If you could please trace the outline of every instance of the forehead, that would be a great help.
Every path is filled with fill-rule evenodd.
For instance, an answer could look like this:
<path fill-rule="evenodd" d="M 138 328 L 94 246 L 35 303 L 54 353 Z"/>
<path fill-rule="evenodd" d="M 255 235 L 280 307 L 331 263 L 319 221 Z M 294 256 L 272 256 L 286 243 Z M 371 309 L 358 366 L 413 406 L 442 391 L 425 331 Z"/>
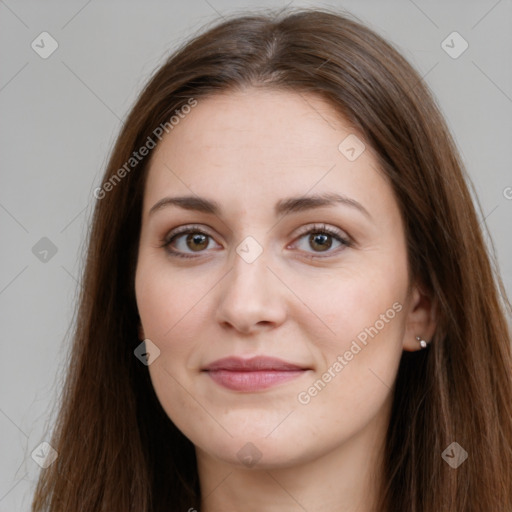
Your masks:
<path fill-rule="evenodd" d="M 230 92 L 199 99 L 197 105 L 171 131 L 157 149 L 157 153 L 168 150 L 175 155 L 180 146 L 195 147 L 199 155 L 215 156 L 225 162 L 231 155 L 235 160 L 243 154 L 254 156 L 258 162 L 270 156 L 276 159 L 285 159 L 300 162 L 305 157 L 312 159 L 312 163 L 320 164 L 336 155 L 338 151 L 336 142 L 340 135 L 354 132 L 329 103 L 316 95 L 278 90 L 249 88 L 242 91 Z"/>
<path fill-rule="evenodd" d="M 310 190 L 316 193 L 335 192 L 355 196 L 359 202 L 373 203 L 377 193 L 384 202 L 391 191 L 378 168 L 373 152 L 367 145 L 358 158 L 350 160 L 345 152 L 347 139 L 357 152 L 364 148 L 362 138 L 337 112 L 332 105 L 319 96 L 303 93 L 249 88 L 243 91 L 231 92 L 198 99 L 195 107 L 179 121 L 158 145 L 152 157 L 145 193 L 144 208 L 146 212 L 156 201 L 169 194 L 195 194 L 212 197 L 221 203 L 243 202 L 247 206 L 261 208 L 266 199 L 270 210 L 281 197 L 305 194 Z"/>

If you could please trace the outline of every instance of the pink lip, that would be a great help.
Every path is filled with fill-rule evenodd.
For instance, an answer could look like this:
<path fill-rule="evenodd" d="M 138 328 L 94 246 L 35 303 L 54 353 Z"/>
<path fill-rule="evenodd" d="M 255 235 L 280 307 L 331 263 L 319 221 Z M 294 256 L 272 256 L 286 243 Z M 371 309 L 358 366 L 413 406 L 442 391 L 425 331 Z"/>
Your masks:
<path fill-rule="evenodd" d="M 248 359 L 244 359 L 236 357 L 229 357 L 218 360 L 210 364 L 203 369 L 217 383 L 222 386 L 232 390 L 248 392 L 262 390 L 298 377 L 304 374 L 309 368 L 305 368 L 279 359 L 265 356 L 258 356 Z"/>

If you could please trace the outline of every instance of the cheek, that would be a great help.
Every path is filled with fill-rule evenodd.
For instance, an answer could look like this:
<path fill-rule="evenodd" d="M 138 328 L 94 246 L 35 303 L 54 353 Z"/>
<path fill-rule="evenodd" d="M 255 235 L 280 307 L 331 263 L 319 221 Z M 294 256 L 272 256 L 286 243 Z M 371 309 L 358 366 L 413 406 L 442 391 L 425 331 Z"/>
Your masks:
<path fill-rule="evenodd" d="M 384 355 L 377 365 L 367 360 L 362 351 L 338 373 L 327 383 L 323 382 L 321 376 L 308 388 L 302 390 L 300 397 L 302 402 L 294 418 L 303 418 L 301 425 L 303 429 L 302 436 L 315 436 L 320 433 L 327 444 L 349 439 L 365 430 L 371 423 L 375 429 L 375 422 L 381 422 L 384 431 L 393 397 L 392 388 L 392 375 L 397 371 L 398 360 L 389 353 Z"/>
<path fill-rule="evenodd" d="M 404 292 L 397 281 L 391 283 L 386 279 L 378 280 L 361 278 L 345 284 L 344 290 L 324 301 L 327 321 L 334 333 L 315 340 L 318 358 L 322 363 L 313 379 L 301 389 L 296 398 L 308 419 L 306 423 L 311 432 L 323 431 L 327 438 L 348 437 L 361 430 L 387 406 L 392 397 L 392 390 L 402 352 L 401 342 L 404 325 Z"/>
<path fill-rule="evenodd" d="M 402 352 L 402 342 L 405 325 L 405 305 L 407 286 L 405 258 L 397 254 L 394 259 L 390 258 L 386 265 L 380 257 L 380 265 L 368 260 L 361 269 L 332 281 L 323 294 L 310 294 L 310 306 L 324 322 L 323 330 L 318 328 L 313 339 L 318 360 L 322 362 L 322 367 L 318 368 L 318 374 L 308 387 L 302 389 L 303 394 L 298 399 L 299 403 L 306 404 L 322 416 L 329 416 L 336 422 L 342 418 L 347 420 L 347 425 L 360 423 L 362 418 L 369 417 L 383 405 L 393 386 Z M 335 408 L 332 404 L 340 404 L 341 408 Z M 317 320 L 315 325 L 322 325 Z M 304 324 L 303 329 L 309 328 Z"/>
<path fill-rule="evenodd" d="M 180 411 L 188 410 L 194 404 L 186 400 L 185 388 L 191 392 L 190 382 L 194 380 L 200 361 L 199 357 L 204 351 L 204 344 L 211 343 L 211 338 L 206 334 L 211 330 L 214 308 L 209 306 L 208 295 L 216 281 L 215 276 L 196 267 L 193 271 L 171 268 L 169 264 L 159 262 L 149 258 L 141 258 L 136 276 L 136 289 L 137 303 L 145 336 L 157 345 L 161 354 L 148 368 L 156 392 L 168 415 L 181 417 Z"/>
<path fill-rule="evenodd" d="M 137 306 L 147 338 L 165 344 L 172 342 L 176 332 L 180 330 L 180 337 L 187 332 L 181 332 L 183 325 L 189 323 L 196 314 L 197 307 L 202 299 L 213 285 L 213 280 L 206 275 L 192 277 L 190 272 L 184 272 L 179 269 L 171 269 L 171 266 L 152 258 L 142 258 L 139 262 L 136 275 L 136 288 Z"/>
<path fill-rule="evenodd" d="M 148 368 L 154 390 L 162 407 L 178 428 L 187 432 L 191 429 L 189 418 L 202 418 L 204 413 L 196 401 L 191 398 L 189 387 L 189 368 L 190 356 L 197 347 L 198 334 L 202 329 L 201 323 L 205 317 L 201 313 L 199 300 L 201 296 L 202 289 L 195 287 L 191 279 L 178 271 L 171 275 L 167 266 L 141 258 L 136 275 L 136 290 L 137 304 L 143 327 L 145 336 L 158 346 L 160 354 Z"/>
<path fill-rule="evenodd" d="M 230 438 L 222 427 L 222 423 L 216 421 L 208 412 L 210 408 L 206 408 L 202 405 L 201 400 L 196 398 L 193 390 L 184 376 L 169 364 L 169 360 L 163 352 L 162 356 L 157 359 L 148 367 L 153 388 L 163 409 L 175 426 L 197 445 L 206 448 L 211 439 L 224 439 L 228 447 Z"/>
<path fill-rule="evenodd" d="M 304 304 L 301 315 L 296 312 L 294 320 L 301 322 L 301 328 L 311 334 L 319 345 L 330 354 L 348 349 L 352 341 L 357 339 L 363 343 L 377 336 L 385 338 L 400 331 L 404 315 L 399 314 L 403 309 L 407 288 L 407 279 L 405 263 L 401 261 L 386 267 L 381 261 L 379 265 L 368 258 L 366 262 L 361 261 L 358 267 L 353 266 L 350 272 L 341 272 L 336 275 L 305 277 L 294 281 L 294 291 Z M 313 288 L 310 283 L 316 283 Z"/>

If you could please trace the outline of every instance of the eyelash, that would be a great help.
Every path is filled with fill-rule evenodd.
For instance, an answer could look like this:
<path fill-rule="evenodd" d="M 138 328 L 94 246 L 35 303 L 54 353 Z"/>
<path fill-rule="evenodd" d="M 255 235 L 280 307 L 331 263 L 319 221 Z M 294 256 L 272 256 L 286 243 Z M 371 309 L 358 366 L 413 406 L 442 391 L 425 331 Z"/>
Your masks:
<path fill-rule="evenodd" d="M 170 245 L 180 236 L 186 234 L 201 234 L 211 238 L 214 238 L 197 225 L 187 225 L 170 232 L 161 242 L 160 248 L 165 248 L 169 255 L 173 257 L 184 258 L 190 259 L 199 257 L 201 254 L 191 255 L 180 252 L 170 248 Z M 298 234 L 297 238 L 299 239 L 310 234 L 323 234 L 331 236 L 345 247 L 352 247 L 353 243 L 350 238 L 341 236 L 341 231 L 323 224 L 317 224 L 306 228 Z M 322 256 L 308 255 L 307 258 L 314 259 L 323 259 L 332 256 L 332 251 L 331 250 L 327 256 Z M 333 251 L 336 253 L 339 251 Z"/>

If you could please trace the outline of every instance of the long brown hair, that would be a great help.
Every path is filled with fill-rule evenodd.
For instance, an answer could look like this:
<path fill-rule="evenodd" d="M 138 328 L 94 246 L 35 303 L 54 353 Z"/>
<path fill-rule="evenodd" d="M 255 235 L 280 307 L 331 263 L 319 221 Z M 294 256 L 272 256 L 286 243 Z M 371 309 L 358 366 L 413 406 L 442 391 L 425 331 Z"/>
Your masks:
<path fill-rule="evenodd" d="M 150 155 L 128 169 L 125 164 L 155 131 L 192 99 L 199 102 L 206 96 L 248 86 L 313 93 L 330 102 L 376 152 L 382 170 L 389 178 L 406 227 L 411 278 L 424 286 L 436 305 L 437 329 L 428 350 L 403 354 L 398 373 L 387 443 L 380 511 L 439 512 L 512 512 L 512 374 L 511 339 L 506 317 L 512 310 L 494 262 L 487 251 L 460 157 L 436 103 L 418 73 L 388 42 L 353 18 L 330 10 L 302 9 L 275 13 L 239 16 L 220 22 L 176 51 L 156 72 L 138 98 L 121 131 L 107 167 L 94 212 L 71 355 L 58 418 L 51 443 L 60 457 L 41 473 L 33 503 L 33 512 L 132 511 L 142 512 L 199 509 L 200 497 L 194 447 L 170 421 L 158 402 L 146 368 L 132 353 L 138 344 L 138 314 L 135 300 L 134 281 L 145 178 Z M 442 458 L 443 451 L 455 441 L 468 453 L 468 459 L 455 470 Z"/>

